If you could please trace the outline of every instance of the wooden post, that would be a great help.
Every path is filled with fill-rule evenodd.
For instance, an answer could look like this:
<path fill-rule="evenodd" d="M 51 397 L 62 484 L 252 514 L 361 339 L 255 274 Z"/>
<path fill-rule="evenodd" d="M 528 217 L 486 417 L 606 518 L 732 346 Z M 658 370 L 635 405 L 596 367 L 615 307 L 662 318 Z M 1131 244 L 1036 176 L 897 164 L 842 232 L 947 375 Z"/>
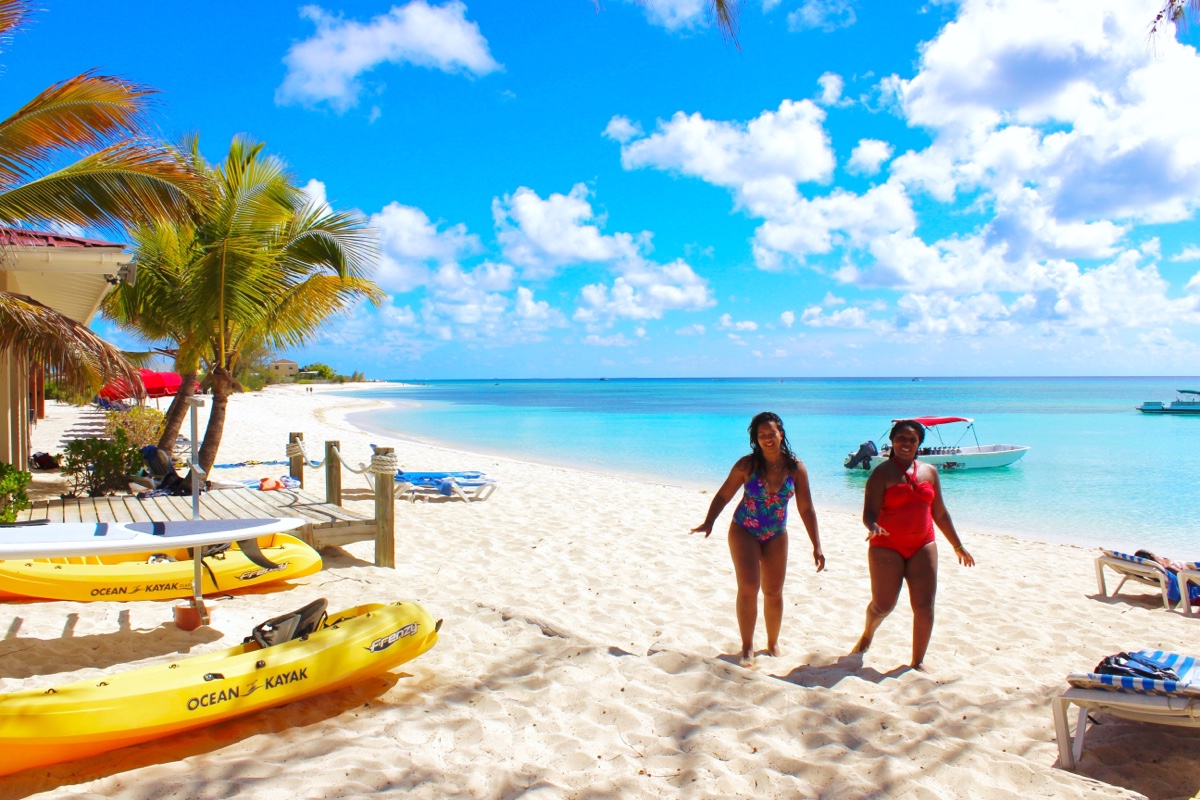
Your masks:
<path fill-rule="evenodd" d="M 325 441 L 325 471 L 326 503 L 340 506 L 342 503 L 341 462 L 335 450 L 340 451 L 340 441 Z"/>
<path fill-rule="evenodd" d="M 300 481 L 300 488 L 304 489 L 304 465 L 305 459 L 303 455 L 290 456 L 289 463 L 289 475 L 294 478 Z M 303 443 L 303 432 L 291 432 L 289 435 L 289 444 L 298 442 Z"/>
<path fill-rule="evenodd" d="M 394 476 L 375 473 L 374 477 L 375 491 L 375 516 L 376 528 L 375 551 L 375 564 L 382 567 L 395 568 L 394 522 L 395 518 Z M 392 447 L 377 447 L 374 451 L 378 456 L 393 453 Z"/>

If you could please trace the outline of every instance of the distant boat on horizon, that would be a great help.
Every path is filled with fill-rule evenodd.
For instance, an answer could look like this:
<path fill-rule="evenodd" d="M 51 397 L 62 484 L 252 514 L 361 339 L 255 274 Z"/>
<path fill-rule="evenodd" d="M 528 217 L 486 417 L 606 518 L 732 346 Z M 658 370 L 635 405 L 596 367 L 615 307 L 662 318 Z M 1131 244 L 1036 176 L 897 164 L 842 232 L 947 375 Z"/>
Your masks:
<path fill-rule="evenodd" d="M 1200 390 L 1178 389 L 1179 398 L 1166 405 L 1158 401 L 1146 401 L 1135 409 L 1143 413 L 1153 414 L 1200 415 Z"/>

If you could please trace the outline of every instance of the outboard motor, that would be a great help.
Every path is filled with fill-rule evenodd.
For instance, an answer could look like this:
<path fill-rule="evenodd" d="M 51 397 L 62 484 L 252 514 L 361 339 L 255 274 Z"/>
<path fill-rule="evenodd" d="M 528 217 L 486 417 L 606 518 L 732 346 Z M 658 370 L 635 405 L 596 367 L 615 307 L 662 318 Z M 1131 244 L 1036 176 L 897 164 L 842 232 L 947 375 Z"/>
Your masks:
<path fill-rule="evenodd" d="M 878 455 L 879 451 L 873 441 L 868 440 L 860 445 L 856 453 L 849 457 L 845 464 L 847 468 L 853 469 L 860 466 L 865 470 L 870 470 L 870 461 L 872 457 Z"/>

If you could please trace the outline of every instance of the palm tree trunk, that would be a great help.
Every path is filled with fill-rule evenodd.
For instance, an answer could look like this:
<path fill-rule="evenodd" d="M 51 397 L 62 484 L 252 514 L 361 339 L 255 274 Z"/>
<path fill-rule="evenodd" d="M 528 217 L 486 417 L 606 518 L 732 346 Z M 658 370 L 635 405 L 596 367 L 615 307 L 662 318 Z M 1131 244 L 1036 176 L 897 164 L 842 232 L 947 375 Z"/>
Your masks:
<path fill-rule="evenodd" d="M 203 442 L 198 455 L 201 468 L 207 473 L 215 461 L 221 441 L 229 397 L 233 390 L 233 382 L 224 366 L 218 366 L 211 371 L 212 406 Z"/>
<path fill-rule="evenodd" d="M 182 382 L 178 391 L 171 403 L 165 416 L 164 429 L 157 446 L 168 453 L 172 453 L 188 410 L 186 400 L 194 395 L 195 380 L 197 372 L 193 371 L 181 375 Z"/>
<path fill-rule="evenodd" d="M 203 441 L 198 457 L 201 468 L 207 473 L 215 462 L 217 454 L 221 441 L 229 396 L 227 393 L 218 393 L 215 388 L 211 398 L 212 405 Z"/>

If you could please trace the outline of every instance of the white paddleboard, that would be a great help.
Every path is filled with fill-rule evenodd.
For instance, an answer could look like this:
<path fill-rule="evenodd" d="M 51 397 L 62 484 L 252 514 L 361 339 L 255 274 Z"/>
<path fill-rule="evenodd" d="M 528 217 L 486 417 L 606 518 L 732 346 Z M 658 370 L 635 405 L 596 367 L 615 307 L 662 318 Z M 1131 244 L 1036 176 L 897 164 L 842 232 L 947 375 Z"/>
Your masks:
<path fill-rule="evenodd" d="M 294 530 L 304 524 L 304 520 L 297 518 L 259 518 L 255 519 L 104 523 L 51 523 L 36 525 L 0 527 L 0 559 L 43 558 L 131 553 L 153 553 L 160 549 L 192 547 L 255 539 L 262 536 Z"/>

